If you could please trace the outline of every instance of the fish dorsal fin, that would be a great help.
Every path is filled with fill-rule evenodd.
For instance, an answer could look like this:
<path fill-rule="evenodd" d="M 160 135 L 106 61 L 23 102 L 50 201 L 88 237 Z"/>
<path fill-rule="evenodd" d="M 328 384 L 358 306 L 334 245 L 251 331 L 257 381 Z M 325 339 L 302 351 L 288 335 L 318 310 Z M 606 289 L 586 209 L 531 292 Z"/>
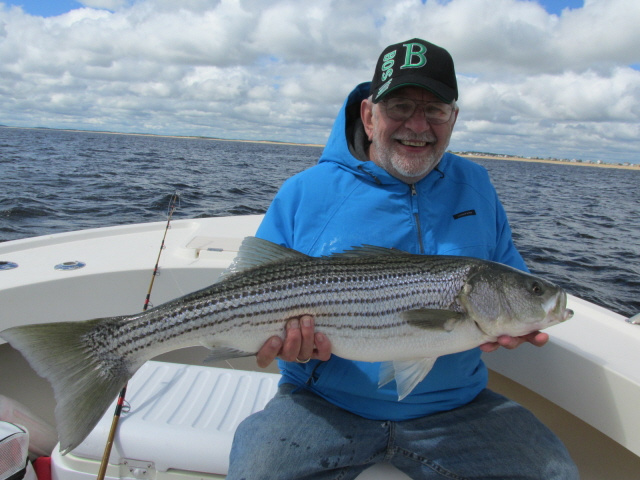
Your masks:
<path fill-rule="evenodd" d="M 228 268 L 221 274 L 220 278 L 224 277 L 253 268 L 270 264 L 281 262 L 288 260 L 299 260 L 309 258 L 308 256 L 295 250 L 288 248 L 260 238 L 250 236 L 244 238 L 237 255 Z"/>
<path fill-rule="evenodd" d="M 364 257 L 369 256 L 392 255 L 410 255 L 410 254 L 401 250 L 365 244 L 366 245 L 352 247 L 342 252 L 332 254 L 332 256 L 349 257 Z"/>
<path fill-rule="evenodd" d="M 422 329 L 429 330 L 443 330 L 449 332 L 455 328 L 456 324 L 466 318 L 465 314 L 448 310 L 438 309 L 416 309 L 403 312 L 402 316 L 409 325 Z"/>
<path fill-rule="evenodd" d="M 426 358 L 404 361 L 382 362 L 379 374 L 379 382 L 378 386 L 381 387 L 395 379 L 397 387 L 398 399 L 399 401 L 406 397 L 426 376 L 432 368 L 438 357 L 428 357 Z"/>

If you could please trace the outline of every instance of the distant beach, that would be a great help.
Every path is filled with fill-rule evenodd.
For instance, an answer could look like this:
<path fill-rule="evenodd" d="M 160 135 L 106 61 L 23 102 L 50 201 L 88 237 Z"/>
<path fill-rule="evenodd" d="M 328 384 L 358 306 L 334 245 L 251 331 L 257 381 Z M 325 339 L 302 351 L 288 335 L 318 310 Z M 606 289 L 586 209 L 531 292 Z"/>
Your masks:
<path fill-rule="evenodd" d="M 43 127 L 19 127 L 0 125 L 1 128 L 23 129 L 32 130 L 59 131 L 78 133 L 103 134 L 112 135 L 137 136 L 144 137 L 174 138 L 179 139 L 192 139 L 217 141 L 264 144 L 305 146 L 314 147 L 324 147 L 324 145 L 318 144 L 302 143 L 278 141 L 266 140 L 255 140 L 229 139 L 213 137 L 200 136 L 178 135 L 160 134 L 140 133 L 118 132 L 95 130 L 69 129 L 62 129 Z"/>
<path fill-rule="evenodd" d="M 545 163 L 562 165 L 588 167 L 613 168 L 617 169 L 640 170 L 640 164 L 631 164 L 627 165 L 604 163 L 597 163 L 582 161 L 559 160 L 555 159 L 535 159 L 512 156 L 486 155 L 481 154 L 461 153 L 452 152 L 466 158 L 473 159 L 503 160 L 538 163 Z"/>

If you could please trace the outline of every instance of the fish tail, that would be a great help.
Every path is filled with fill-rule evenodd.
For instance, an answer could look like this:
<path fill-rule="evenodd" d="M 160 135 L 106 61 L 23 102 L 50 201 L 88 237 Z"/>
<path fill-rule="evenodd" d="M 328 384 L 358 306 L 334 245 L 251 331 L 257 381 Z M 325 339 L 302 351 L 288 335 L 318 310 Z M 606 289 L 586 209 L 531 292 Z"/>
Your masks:
<path fill-rule="evenodd" d="M 107 361 L 91 343 L 87 337 L 102 324 L 118 322 L 118 317 L 80 322 L 66 322 L 20 326 L 4 330 L 0 335 L 24 356 L 36 372 L 50 382 L 53 388 L 56 402 L 55 415 L 61 452 L 65 454 L 72 450 L 82 442 L 95 426 L 120 390 L 139 366 L 128 366 L 124 360 L 115 360 Z"/>

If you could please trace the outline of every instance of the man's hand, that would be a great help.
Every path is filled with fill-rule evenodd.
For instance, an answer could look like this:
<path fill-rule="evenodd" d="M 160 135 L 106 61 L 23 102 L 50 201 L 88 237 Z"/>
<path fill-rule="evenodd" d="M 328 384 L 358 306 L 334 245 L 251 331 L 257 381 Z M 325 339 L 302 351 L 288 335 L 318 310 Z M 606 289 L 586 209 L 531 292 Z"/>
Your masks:
<path fill-rule="evenodd" d="M 513 349 L 526 342 L 533 344 L 534 346 L 541 347 L 547 343 L 549 339 L 549 335 L 539 331 L 538 331 L 519 337 L 512 337 L 507 335 L 499 336 L 496 342 L 486 343 L 480 346 L 480 349 L 485 352 L 491 352 L 496 350 L 501 346 L 509 349 Z"/>
<path fill-rule="evenodd" d="M 304 363 L 310 359 L 317 359 L 325 361 L 329 359 L 331 355 L 331 344 L 324 334 L 314 332 L 314 320 L 312 316 L 308 315 L 303 315 L 302 317 L 290 320 L 287 324 L 286 329 L 286 334 L 284 343 L 280 337 L 276 336 L 269 338 L 256 355 L 257 363 L 259 367 L 264 368 L 271 364 L 277 356 L 286 361 L 298 361 Z"/>

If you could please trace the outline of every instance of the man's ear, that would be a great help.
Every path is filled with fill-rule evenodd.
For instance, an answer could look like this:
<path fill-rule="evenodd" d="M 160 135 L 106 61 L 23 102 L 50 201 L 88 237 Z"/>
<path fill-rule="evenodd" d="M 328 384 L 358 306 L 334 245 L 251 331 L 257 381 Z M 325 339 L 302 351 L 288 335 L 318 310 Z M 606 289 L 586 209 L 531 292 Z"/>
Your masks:
<path fill-rule="evenodd" d="M 454 111 L 454 117 L 453 122 L 451 126 L 452 131 L 454 127 L 458 117 L 459 109 L 456 104 L 456 107 Z"/>
<path fill-rule="evenodd" d="M 373 137 L 373 111 L 374 103 L 369 99 L 364 99 L 361 103 L 360 111 L 361 117 L 362 122 L 369 141 L 371 141 Z"/>

